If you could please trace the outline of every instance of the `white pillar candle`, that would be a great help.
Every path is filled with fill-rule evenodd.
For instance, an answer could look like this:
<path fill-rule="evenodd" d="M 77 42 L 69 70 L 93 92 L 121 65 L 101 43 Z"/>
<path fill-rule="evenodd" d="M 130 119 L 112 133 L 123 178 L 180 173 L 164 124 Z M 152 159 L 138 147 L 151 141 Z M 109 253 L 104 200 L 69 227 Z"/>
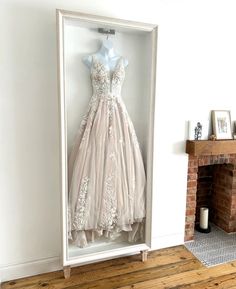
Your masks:
<path fill-rule="evenodd" d="M 205 207 L 201 207 L 200 210 L 200 228 L 203 229 L 208 229 L 208 223 L 209 209 Z"/>

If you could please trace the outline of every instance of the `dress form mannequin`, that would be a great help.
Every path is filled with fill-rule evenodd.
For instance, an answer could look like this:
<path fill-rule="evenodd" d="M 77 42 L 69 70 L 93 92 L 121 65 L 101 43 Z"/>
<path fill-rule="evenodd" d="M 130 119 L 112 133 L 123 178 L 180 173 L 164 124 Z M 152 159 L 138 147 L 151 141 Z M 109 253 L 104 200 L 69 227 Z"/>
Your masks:
<path fill-rule="evenodd" d="M 99 51 L 92 55 L 86 56 L 83 59 L 83 61 L 88 68 L 91 68 L 93 55 L 94 56 L 102 62 L 108 70 L 112 71 L 115 69 L 117 62 L 121 57 L 121 56 L 116 54 L 114 50 L 113 44 L 111 40 L 107 39 L 105 40 L 103 40 L 100 48 Z M 128 64 L 128 60 L 124 58 L 123 57 L 123 61 L 125 68 Z"/>

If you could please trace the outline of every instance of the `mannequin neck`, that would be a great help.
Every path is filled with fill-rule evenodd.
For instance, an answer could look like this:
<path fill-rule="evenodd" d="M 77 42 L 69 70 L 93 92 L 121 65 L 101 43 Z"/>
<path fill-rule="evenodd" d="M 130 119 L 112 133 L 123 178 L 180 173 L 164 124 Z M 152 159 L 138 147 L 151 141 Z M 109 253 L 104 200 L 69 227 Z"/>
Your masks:
<path fill-rule="evenodd" d="M 103 40 L 101 47 L 99 51 L 99 52 L 103 57 L 108 58 L 114 57 L 117 54 L 115 54 L 112 42 L 109 40 Z"/>

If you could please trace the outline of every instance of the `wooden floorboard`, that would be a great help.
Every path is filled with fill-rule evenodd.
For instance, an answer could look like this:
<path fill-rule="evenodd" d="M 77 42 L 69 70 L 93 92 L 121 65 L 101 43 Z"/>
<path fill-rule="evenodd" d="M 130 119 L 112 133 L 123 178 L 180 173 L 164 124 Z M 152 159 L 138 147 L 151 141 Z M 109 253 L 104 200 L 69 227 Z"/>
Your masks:
<path fill-rule="evenodd" d="M 108 261 L 72 268 L 72 273 L 70 279 L 64 279 L 62 271 L 39 275 L 6 282 L 2 284 L 2 289 L 18 289 L 22 288 L 29 289 L 43 288 L 50 289 L 112 289 L 116 288 L 123 289 L 193 289 L 217 288 L 222 289 L 236 288 L 236 261 L 229 263 L 209 268 L 204 267 L 184 246 L 179 246 L 155 251 L 149 253 L 147 262 L 142 263 L 140 255 L 114 259 Z"/>

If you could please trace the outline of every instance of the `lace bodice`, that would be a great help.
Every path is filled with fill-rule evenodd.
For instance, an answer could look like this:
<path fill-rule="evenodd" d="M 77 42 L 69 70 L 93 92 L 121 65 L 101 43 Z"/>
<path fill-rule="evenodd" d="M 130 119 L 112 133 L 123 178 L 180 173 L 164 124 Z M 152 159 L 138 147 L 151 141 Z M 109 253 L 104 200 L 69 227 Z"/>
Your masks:
<path fill-rule="evenodd" d="M 122 57 L 119 59 L 114 70 L 115 71 L 109 71 L 102 62 L 98 60 L 94 55 L 93 58 L 93 64 L 91 70 L 91 77 L 93 90 L 93 94 L 96 95 L 109 95 L 117 97 L 120 96 L 121 92 L 122 85 L 125 77 L 125 73 L 123 59 Z"/>

